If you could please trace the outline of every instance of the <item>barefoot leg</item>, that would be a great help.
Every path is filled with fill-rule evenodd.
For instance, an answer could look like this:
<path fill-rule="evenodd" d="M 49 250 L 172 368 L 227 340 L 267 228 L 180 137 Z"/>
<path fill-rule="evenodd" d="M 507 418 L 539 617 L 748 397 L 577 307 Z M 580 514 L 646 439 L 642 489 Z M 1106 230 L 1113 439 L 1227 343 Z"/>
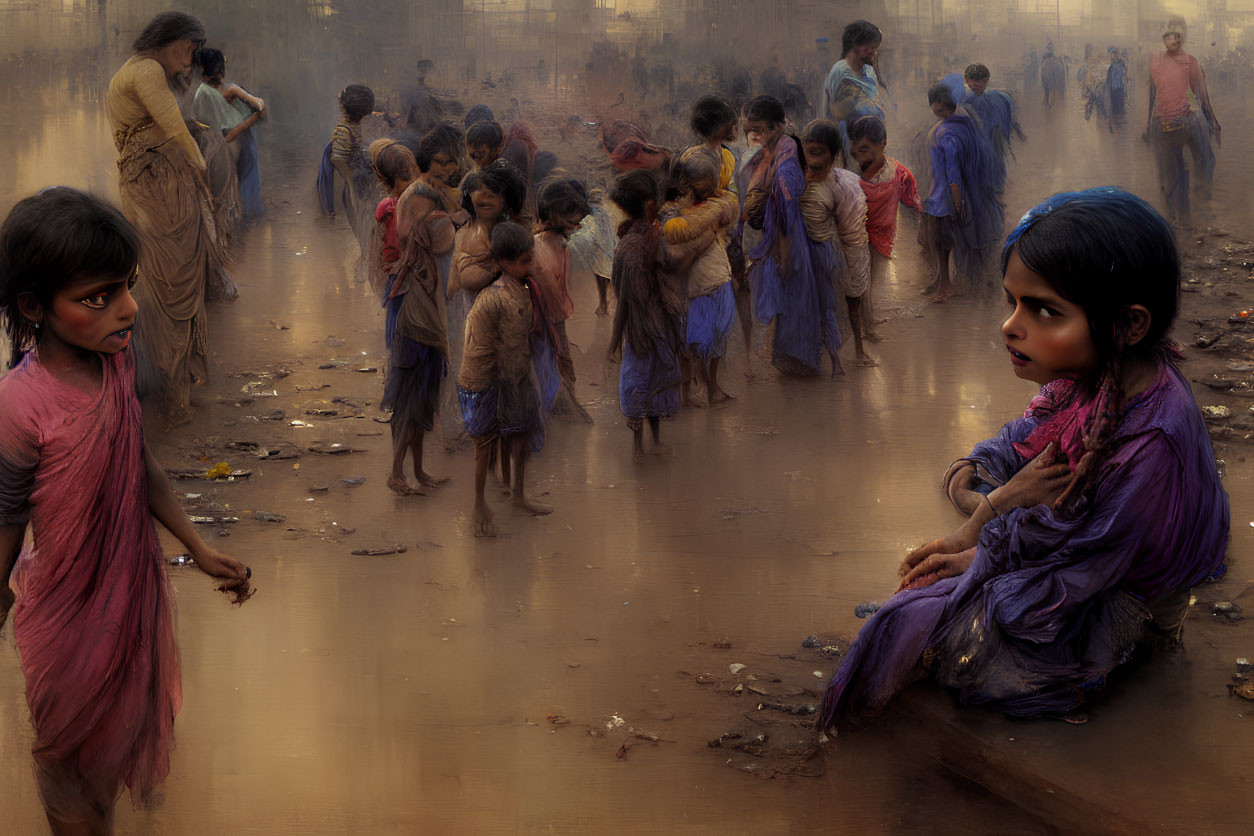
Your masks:
<path fill-rule="evenodd" d="M 653 454 L 658 456 L 667 455 L 673 452 L 673 448 L 669 446 L 662 444 L 660 440 L 660 418 L 656 416 L 650 416 L 648 420 L 650 427 L 653 442 L 652 447 Z"/>
<path fill-rule="evenodd" d="M 426 472 L 423 465 L 425 433 L 419 428 L 415 433 L 414 439 L 411 445 L 411 453 L 415 475 L 420 485 L 425 488 L 435 488 L 447 482 L 449 477 L 443 476 L 437 477 Z"/>
<path fill-rule="evenodd" d="M 721 389 L 718 383 L 718 373 L 721 357 L 713 357 L 709 364 L 708 381 L 709 402 L 712 404 L 725 402 L 733 398 L 725 391 Z"/>
<path fill-rule="evenodd" d="M 526 437 L 519 435 L 509 439 L 512 443 L 514 463 L 514 484 L 512 500 L 514 505 L 536 516 L 546 515 L 552 513 L 553 507 L 527 496 L 524 486 L 526 465 L 526 461 L 528 454 Z"/>
<path fill-rule="evenodd" d="M 496 537 L 496 531 L 494 527 L 492 514 L 486 503 L 484 492 L 488 472 L 490 468 L 491 452 L 497 442 L 493 440 L 479 440 L 476 445 L 475 473 L 474 484 L 475 495 L 473 515 L 476 537 Z"/>
<path fill-rule="evenodd" d="M 599 316 L 608 316 L 608 292 L 610 281 L 608 277 L 595 275 L 598 293 L 599 305 L 594 313 Z"/>
<path fill-rule="evenodd" d="M 633 462 L 637 464 L 643 464 L 646 460 L 643 444 L 643 424 L 628 422 L 633 432 Z"/>
<path fill-rule="evenodd" d="M 875 366 L 875 361 L 866 353 L 863 339 L 865 324 L 863 314 L 862 300 L 858 297 L 846 297 L 847 301 L 855 347 L 856 365 L 864 367 Z"/>
<path fill-rule="evenodd" d="M 390 425 L 392 437 L 393 452 L 391 472 L 387 481 L 388 488 L 397 494 L 405 496 L 422 494 L 422 491 L 408 484 L 404 471 L 405 459 L 411 445 L 412 435 L 411 427 L 406 422 L 397 420 L 395 414 Z"/>

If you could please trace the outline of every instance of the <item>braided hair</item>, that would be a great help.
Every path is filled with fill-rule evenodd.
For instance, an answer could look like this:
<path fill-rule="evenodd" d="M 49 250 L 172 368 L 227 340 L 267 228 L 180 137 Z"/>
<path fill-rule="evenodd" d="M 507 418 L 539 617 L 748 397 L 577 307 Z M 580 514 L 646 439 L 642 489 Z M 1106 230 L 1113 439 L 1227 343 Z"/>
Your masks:
<path fill-rule="evenodd" d="M 1055 511 L 1069 511 L 1093 487 L 1095 475 L 1108 454 L 1126 402 L 1124 372 L 1135 361 L 1171 363 L 1179 356 L 1168 334 L 1179 308 L 1180 258 L 1172 228 L 1164 218 L 1143 199 L 1111 186 L 1056 194 L 1032 209 L 1009 235 L 1002 253 L 1003 274 L 1013 252 L 1027 269 L 1045 279 L 1059 295 L 1084 309 L 1099 362 L 1092 379 L 1079 381 L 1073 396 L 1095 398 L 1093 417 L 1084 437 L 1084 452 L 1063 495 L 1055 502 Z M 1150 324 L 1144 336 L 1134 343 L 1130 341 L 1132 305 L 1140 305 L 1150 312 Z"/>

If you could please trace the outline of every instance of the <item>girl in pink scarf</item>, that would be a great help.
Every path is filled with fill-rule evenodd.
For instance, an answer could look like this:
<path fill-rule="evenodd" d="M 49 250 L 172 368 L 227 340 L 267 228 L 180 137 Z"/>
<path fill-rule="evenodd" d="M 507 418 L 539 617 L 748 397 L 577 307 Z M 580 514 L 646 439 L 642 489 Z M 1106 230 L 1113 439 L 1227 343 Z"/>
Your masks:
<path fill-rule="evenodd" d="M 168 773 L 174 718 L 182 702 L 171 590 L 153 516 L 182 541 L 202 571 L 225 580 L 240 601 L 248 595 L 248 568 L 204 544 L 176 501 L 163 472 L 145 444 L 129 343 L 137 308 L 130 291 L 137 277 L 139 242 L 134 228 L 113 208 L 81 192 L 59 186 L 18 202 L 0 229 L 0 305 L 12 343 L 13 368 L 0 382 L 0 625 L 11 610 L 36 738 L 33 750 L 40 793 L 53 832 L 112 833 L 113 808 L 125 784 L 137 806 L 145 804 Z"/>

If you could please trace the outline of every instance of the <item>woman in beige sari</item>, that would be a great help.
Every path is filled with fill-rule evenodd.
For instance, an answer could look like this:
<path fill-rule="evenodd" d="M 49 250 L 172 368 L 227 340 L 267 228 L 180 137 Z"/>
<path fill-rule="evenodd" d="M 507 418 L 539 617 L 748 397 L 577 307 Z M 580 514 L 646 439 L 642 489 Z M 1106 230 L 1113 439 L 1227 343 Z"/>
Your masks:
<path fill-rule="evenodd" d="M 207 331 L 204 301 L 207 280 L 221 270 L 222 256 L 216 231 L 213 203 L 206 179 L 206 163 L 182 116 L 171 86 L 189 75 L 195 50 L 206 40 L 203 28 L 196 18 L 176 11 L 156 15 L 134 43 L 135 53 L 110 80 L 107 107 L 119 156 L 121 208 L 140 233 L 139 281 L 133 293 L 140 307 L 135 329 L 138 386 L 152 398 L 171 426 L 189 420 L 190 386 L 207 378 Z"/>

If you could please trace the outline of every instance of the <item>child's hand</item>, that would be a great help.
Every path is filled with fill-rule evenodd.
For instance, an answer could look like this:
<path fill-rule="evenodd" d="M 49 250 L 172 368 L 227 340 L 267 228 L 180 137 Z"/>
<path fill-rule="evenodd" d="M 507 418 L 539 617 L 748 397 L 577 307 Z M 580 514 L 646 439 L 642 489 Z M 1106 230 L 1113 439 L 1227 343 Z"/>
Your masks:
<path fill-rule="evenodd" d="M 192 555 L 196 566 L 211 577 L 242 582 L 246 581 L 251 575 L 250 569 L 240 562 L 213 549 L 206 546 L 203 550 L 198 551 Z"/>
<path fill-rule="evenodd" d="M 935 554 L 922 561 L 902 577 L 898 590 L 909 589 L 919 589 L 933 584 L 940 580 L 961 575 L 970 567 L 976 553 L 975 547 L 961 552 L 950 554 Z"/>
<path fill-rule="evenodd" d="M 1051 441 L 1037 457 L 1022 468 L 1003 486 L 997 489 L 990 495 L 990 499 L 997 509 L 1003 514 L 1016 507 L 1033 507 L 1044 504 L 1052 504 L 1062 495 L 1071 479 L 1072 473 L 1068 463 L 1056 463 L 1057 445 Z"/>

